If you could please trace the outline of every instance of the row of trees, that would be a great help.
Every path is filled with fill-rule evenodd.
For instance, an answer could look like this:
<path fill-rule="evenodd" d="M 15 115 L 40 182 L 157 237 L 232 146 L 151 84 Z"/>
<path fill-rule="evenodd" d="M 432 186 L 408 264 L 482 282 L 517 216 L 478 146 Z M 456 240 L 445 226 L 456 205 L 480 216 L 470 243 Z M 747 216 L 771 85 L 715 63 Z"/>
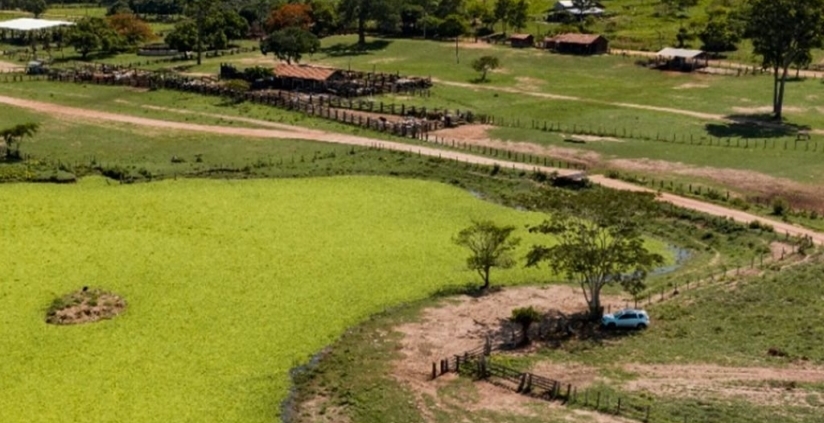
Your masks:
<path fill-rule="evenodd" d="M 147 24 L 131 14 L 117 14 L 105 18 L 89 17 L 80 20 L 66 32 L 66 44 L 73 47 L 85 60 L 91 52 L 98 52 L 106 54 L 112 54 L 129 50 L 141 44 L 150 40 L 154 37 L 153 32 Z"/>
<path fill-rule="evenodd" d="M 552 211 L 548 220 L 529 228 L 530 232 L 552 236 L 552 242 L 547 245 L 534 245 L 527 252 L 525 265 L 531 267 L 546 263 L 553 273 L 563 275 L 579 283 L 592 316 L 599 318 L 603 311 L 600 300 L 601 289 L 610 284 L 619 284 L 635 296 L 644 288 L 644 281 L 649 271 L 663 263 L 663 257 L 650 251 L 645 247 L 642 232 L 643 224 L 654 216 L 658 207 L 652 194 L 619 192 L 615 190 L 595 189 L 576 194 L 557 190 L 547 191 L 534 201 L 538 208 Z M 490 287 L 490 275 L 493 268 L 512 268 L 517 262 L 513 255 L 521 239 L 511 236 L 516 228 L 512 226 L 501 226 L 489 221 L 476 222 L 453 237 L 453 242 L 470 250 L 466 268 L 477 272 L 483 281 L 482 290 Z"/>

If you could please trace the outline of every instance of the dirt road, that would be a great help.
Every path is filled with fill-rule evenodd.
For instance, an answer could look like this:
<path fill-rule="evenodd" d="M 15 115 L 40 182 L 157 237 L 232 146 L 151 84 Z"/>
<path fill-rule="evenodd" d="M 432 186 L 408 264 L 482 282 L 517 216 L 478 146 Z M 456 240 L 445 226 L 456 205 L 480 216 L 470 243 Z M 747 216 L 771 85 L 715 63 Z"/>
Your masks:
<path fill-rule="evenodd" d="M 511 162 L 469 154 L 403 143 L 378 140 L 362 137 L 328 132 L 287 125 L 279 125 L 283 129 L 264 129 L 207 125 L 168 121 L 131 116 L 8 97 L 0 95 L 0 103 L 48 114 L 82 119 L 92 121 L 106 121 L 124 123 L 139 126 L 253 138 L 305 140 L 380 148 L 407 152 L 488 166 L 496 164 L 502 167 L 519 169 L 528 171 L 537 170 L 549 173 L 554 172 L 564 175 L 579 173 L 578 171 Z M 712 215 L 731 218 L 739 222 L 746 223 L 756 220 L 772 225 L 778 233 L 787 233 L 794 236 L 809 236 L 818 244 L 824 244 L 824 234 L 782 222 L 760 217 L 744 212 L 671 194 L 664 193 L 659 196 L 660 200 L 683 207 Z M 591 181 L 610 188 L 633 191 L 651 191 L 649 189 L 598 175 L 592 175 Z"/>

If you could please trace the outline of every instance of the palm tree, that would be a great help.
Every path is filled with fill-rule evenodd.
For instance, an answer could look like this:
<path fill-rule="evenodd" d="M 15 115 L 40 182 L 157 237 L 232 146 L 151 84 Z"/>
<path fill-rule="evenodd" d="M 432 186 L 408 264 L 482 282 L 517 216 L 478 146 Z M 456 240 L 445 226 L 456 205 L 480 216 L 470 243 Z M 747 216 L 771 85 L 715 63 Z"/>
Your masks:
<path fill-rule="evenodd" d="M 20 144 L 23 138 L 32 136 L 39 130 L 39 123 L 26 123 L 24 124 L 19 124 L 8 129 L 0 130 L 0 136 L 5 144 L 5 160 L 17 160 L 21 159 L 20 150 Z"/>

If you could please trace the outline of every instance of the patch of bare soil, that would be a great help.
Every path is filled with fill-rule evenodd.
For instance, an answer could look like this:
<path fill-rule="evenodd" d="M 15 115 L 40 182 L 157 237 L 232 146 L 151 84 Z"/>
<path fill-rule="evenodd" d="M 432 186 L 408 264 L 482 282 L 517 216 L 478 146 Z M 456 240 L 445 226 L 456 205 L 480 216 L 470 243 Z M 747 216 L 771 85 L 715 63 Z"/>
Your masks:
<path fill-rule="evenodd" d="M 494 46 L 492 44 L 484 42 L 459 42 L 459 48 L 474 49 L 490 49 Z M 454 47 L 454 44 L 449 44 L 450 47 Z"/>
<path fill-rule="evenodd" d="M 690 89 L 703 88 L 708 88 L 711 86 L 707 84 L 695 83 L 684 83 L 673 88 L 673 89 L 678 90 Z"/>
<path fill-rule="evenodd" d="M 585 143 L 588 142 L 624 142 L 624 140 L 612 137 L 602 136 L 580 135 L 572 135 L 560 134 L 565 138 L 583 142 Z"/>
<path fill-rule="evenodd" d="M 761 114 L 772 113 L 773 109 L 772 106 L 762 106 L 760 107 L 733 107 L 732 110 L 733 112 L 743 114 Z M 798 113 L 806 111 L 802 108 L 789 106 L 784 106 L 783 112 Z"/>
<path fill-rule="evenodd" d="M 544 81 L 537 78 L 531 78 L 527 76 L 519 76 L 514 79 L 518 82 L 518 86 L 525 90 L 536 91 L 540 90 L 542 85 L 544 85 Z"/>
<path fill-rule="evenodd" d="M 424 310 L 419 321 L 403 325 L 395 329 L 403 334 L 400 351 L 401 358 L 395 362 L 393 373 L 396 378 L 415 392 L 420 409 L 425 407 L 424 396 L 434 397 L 439 401 L 447 401 L 437 397 L 438 388 L 447 385 L 448 377 L 431 380 L 431 363 L 459 354 L 482 345 L 487 337 L 494 343 L 506 342 L 511 334 L 506 323 L 514 308 L 532 306 L 543 312 L 552 311 L 572 314 L 586 309 L 586 304 L 581 293 L 573 287 L 560 285 L 550 285 L 543 287 L 528 287 L 507 289 L 476 298 L 467 296 L 446 300 L 439 306 Z M 521 408 L 527 404 L 536 404 L 535 400 L 515 394 L 497 387 L 480 382 L 477 387 L 481 397 L 472 408 L 499 411 L 516 412 L 513 408 Z M 617 297 L 602 297 L 604 306 L 618 308 L 624 305 L 625 301 Z M 520 413 L 531 413 L 529 409 Z"/>
<path fill-rule="evenodd" d="M 25 68 L 23 66 L 13 63 L 4 61 L 0 61 L 0 72 L 14 72 L 21 71 Z"/>
<path fill-rule="evenodd" d="M 537 363 L 531 368 L 532 373 L 540 375 L 549 375 L 554 379 L 561 381 L 565 384 L 571 384 L 578 389 L 586 388 L 596 382 L 604 382 L 607 380 L 600 376 L 597 368 L 577 363 L 557 363 L 546 360 Z"/>
<path fill-rule="evenodd" d="M 558 158 L 570 162 L 592 166 L 600 161 L 601 156 L 595 152 L 577 149 L 552 146 L 544 146 L 532 143 L 504 141 L 490 138 L 488 131 L 496 127 L 489 125 L 464 125 L 457 127 L 443 129 L 430 133 L 448 141 L 454 140 L 478 146 L 499 149 L 504 149 L 515 152 L 533 155 Z"/>
<path fill-rule="evenodd" d="M 47 313 L 46 322 L 50 324 L 65 325 L 89 323 L 112 318 L 125 310 L 126 304 L 124 300 L 115 294 L 97 289 L 89 289 L 85 287 L 83 289 L 54 300 Z"/>
<path fill-rule="evenodd" d="M 824 383 L 824 368 L 811 366 L 795 366 L 787 368 L 727 367 L 712 365 L 646 365 L 635 364 L 625 366 L 625 370 L 638 374 L 637 378 L 626 383 L 625 387 L 630 390 L 641 390 L 654 392 L 660 395 L 679 396 L 686 396 L 698 398 L 711 396 L 743 399 L 757 404 L 768 405 L 809 405 L 807 397 L 813 393 L 798 388 L 797 383 Z"/>
<path fill-rule="evenodd" d="M 610 167 L 632 171 L 652 173 L 666 173 L 693 176 L 706 179 L 768 199 L 781 196 L 791 202 L 794 206 L 817 210 L 824 209 L 824 187 L 803 184 L 787 179 L 774 177 L 761 173 L 752 171 L 722 168 L 702 167 L 691 166 L 680 162 L 674 162 L 646 159 L 615 159 L 607 161 Z"/>

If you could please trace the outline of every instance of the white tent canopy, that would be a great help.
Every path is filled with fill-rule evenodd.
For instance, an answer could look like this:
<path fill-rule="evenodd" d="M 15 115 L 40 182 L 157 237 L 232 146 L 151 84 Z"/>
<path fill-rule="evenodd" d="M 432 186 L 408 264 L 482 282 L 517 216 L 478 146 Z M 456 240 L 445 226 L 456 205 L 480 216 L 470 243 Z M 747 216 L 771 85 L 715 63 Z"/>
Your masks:
<path fill-rule="evenodd" d="M 66 21 L 49 20 L 26 18 L 20 18 L 11 20 L 0 22 L 0 30 L 4 29 L 6 30 L 29 31 L 40 30 L 63 26 L 71 26 L 75 23 Z"/>

